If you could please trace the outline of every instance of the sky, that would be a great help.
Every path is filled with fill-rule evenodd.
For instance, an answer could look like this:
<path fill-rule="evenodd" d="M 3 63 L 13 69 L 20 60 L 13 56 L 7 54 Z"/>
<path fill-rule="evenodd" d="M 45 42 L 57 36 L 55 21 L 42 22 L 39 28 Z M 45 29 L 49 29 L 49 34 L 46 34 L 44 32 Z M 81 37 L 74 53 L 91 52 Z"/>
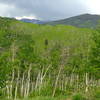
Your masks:
<path fill-rule="evenodd" d="M 42 20 L 55 20 L 62 19 L 78 15 L 87 13 L 94 14 L 100 14 L 100 0 L 0 0 L 0 16 L 11 17 L 15 17 L 20 19 L 21 18 L 39 19 Z"/>

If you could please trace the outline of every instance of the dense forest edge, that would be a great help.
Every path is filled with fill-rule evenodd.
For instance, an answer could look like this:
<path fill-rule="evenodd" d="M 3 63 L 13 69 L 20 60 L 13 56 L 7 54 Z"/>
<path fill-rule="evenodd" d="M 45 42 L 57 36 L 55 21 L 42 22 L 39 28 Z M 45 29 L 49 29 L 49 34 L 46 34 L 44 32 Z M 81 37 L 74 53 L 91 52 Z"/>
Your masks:
<path fill-rule="evenodd" d="M 14 19 L 4 18 L 0 17 L 0 96 L 1 100 L 6 99 L 3 100 L 17 100 L 19 97 L 21 100 L 24 98 L 34 98 L 38 97 L 38 99 L 32 99 L 35 100 L 41 100 L 43 96 L 47 99 L 43 99 L 44 100 L 68 100 L 82 100 L 100 100 L 100 32 L 99 25 L 97 29 L 79 28 L 71 26 L 61 25 L 52 26 L 50 25 L 40 25 L 28 23 L 21 22 Z"/>

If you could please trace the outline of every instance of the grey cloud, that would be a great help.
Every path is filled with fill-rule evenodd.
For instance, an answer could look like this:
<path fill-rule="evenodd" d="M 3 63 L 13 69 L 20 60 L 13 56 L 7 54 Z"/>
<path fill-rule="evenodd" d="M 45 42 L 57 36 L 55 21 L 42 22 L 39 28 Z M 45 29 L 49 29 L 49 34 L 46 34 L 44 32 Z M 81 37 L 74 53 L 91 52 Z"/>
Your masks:
<path fill-rule="evenodd" d="M 65 18 L 76 15 L 84 13 L 87 13 L 88 11 L 88 10 L 85 5 L 86 4 L 84 4 L 80 2 L 85 0 L 0 0 L 0 4 L 1 3 L 9 5 L 9 8 L 12 4 L 15 8 L 16 9 L 11 9 L 7 12 L 11 15 L 10 16 L 14 17 L 12 16 L 27 16 L 29 15 L 38 16 L 36 17 L 44 20 L 54 20 Z"/>

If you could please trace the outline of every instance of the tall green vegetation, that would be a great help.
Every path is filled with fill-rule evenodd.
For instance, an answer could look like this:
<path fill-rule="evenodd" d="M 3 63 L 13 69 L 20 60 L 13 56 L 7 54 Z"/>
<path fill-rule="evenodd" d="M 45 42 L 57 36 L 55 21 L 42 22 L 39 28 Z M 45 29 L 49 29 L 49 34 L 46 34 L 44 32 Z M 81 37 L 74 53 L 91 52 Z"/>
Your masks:
<path fill-rule="evenodd" d="M 92 34 L 94 34 L 93 37 L 94 42 L 94 46 L 92 48 L 91 63 L 91 67 L 93 67 L 91 69 L 93 70 L 93 74 L 97 77 L 95 78 L 100 79 L 100 54 L 99 56 L 100 52 L 100 37 L 99 39 L 100 35 L 100 30 L 98 29 Z M 96 73 L 97 74 L 95 74 L 95 73 Z"/>
<path fill-rule="evenodd" d="M 0 23 L 0 95 L 3 96 L 7 97 L 9 99 L 13 99 L 30 97 L 39 96 L 51 96 L 53 97 L 61 95 L 64 96 L 72 95 L 75 93 L 81 93 L 85 95 L 87 99 L 91 98 L 91 97 L 95 98 L 94 92 L 98 90 L 100 87 L 100 80 L 99 53 L 99 48 L 100 42 L 99 35 L 99 31 L 86 29 L 77 28 L 70 26 L 64 26 L 60 25 L 56 26 L 50 26 L 46 25 L 46 26 L 32 24 L 28 24 L 20 22 L 15 20 L 5 19 L 0 18 L 0 22 L 4 23 L 1 25 Z M 81 98 L 80 94 L 74 98 Z"/>

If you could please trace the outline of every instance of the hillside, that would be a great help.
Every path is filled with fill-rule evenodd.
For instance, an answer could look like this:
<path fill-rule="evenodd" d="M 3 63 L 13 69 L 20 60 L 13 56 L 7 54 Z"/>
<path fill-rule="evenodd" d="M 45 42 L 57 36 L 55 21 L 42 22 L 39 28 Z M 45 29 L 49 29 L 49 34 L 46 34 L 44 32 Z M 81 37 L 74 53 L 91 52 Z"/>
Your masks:
<path fill-rule="evenodd" d="M 95 28 L 99 23 L 100 19 L 100 15 L 94 15 L 88 14 L 84 14 L 82 15 L 76 16 L 65 19 L 51 22 L 49 22 L 46 24 L 55 25 L 61 24 L 66 25 L 70 25 L 78 27 L 92 28 Z"/>
<path fill-rule="evenodd" d="M 42 100 L 41 97 L 45 100 L 63 100 L 62 97 L 65 100 L 78 100 L 73 98 L 79 98 L 79 100 L 99 100 L 100 94 L 99 96 L 100 90 L 100 54 L 99 56 L 100 50 L 100 30 L 95 30 L 84 28 L 79 28 L 71 26 L 63 25 L 58 25 L 54 26 L 48 25 L 41 25 L 29 23 L 25 23 L 20 21 L 14 20 L 16 19 L 2 18 L 0 16 L 0 99 L 3 100 L 2 97 L 5 97 L 9 99 L 7 100 L 17 100 L 17 98 L 23 98 L 27 99 L 28 97 L 38 98 L 35 100 Z M 57 98 L 58 99 L 53 99 L 53 98 Z"/>

